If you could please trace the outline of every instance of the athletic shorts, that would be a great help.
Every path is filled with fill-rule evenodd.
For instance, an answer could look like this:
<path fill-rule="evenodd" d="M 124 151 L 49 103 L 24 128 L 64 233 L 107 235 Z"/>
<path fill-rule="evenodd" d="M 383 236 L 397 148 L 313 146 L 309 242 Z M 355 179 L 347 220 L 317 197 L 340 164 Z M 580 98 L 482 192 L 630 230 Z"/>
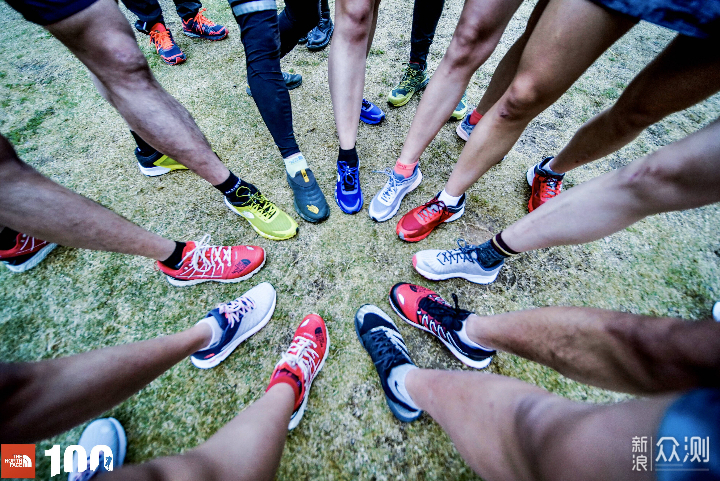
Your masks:
<path fill-rule="evenodd" d="M 591 0 L 594 2 L 609 9 L 629 16 L 639 20 L 644 20 L 670 29 L 684 35 L 701 38 L 716 37 L 720 35 L 720 0 Z"/>
<path fill-rule="evenodd" d="M 98 0 L 6 0 L 11 7 L 23 15 L 23 17 L 29 21 L 43 26 L 55 23 L 65 19 L 85 9 Z"/>

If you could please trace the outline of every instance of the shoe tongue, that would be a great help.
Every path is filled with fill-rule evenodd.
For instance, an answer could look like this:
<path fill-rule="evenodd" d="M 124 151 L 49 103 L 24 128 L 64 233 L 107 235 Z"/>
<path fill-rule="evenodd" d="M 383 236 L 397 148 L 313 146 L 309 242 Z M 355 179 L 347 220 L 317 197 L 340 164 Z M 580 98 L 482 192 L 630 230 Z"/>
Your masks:
<path fill-rule="evenodd" d="M 151 30 L 159 31 L 162 32 L 167 30 L 164 24 L 158 22 L 151 27 Z"/>
<path fill-rule="evenodd" d="M 221 313 L 220 312 L 218 308 L 212 310 L 209 314 L 213 316 L 217 321 L 221 329 L 223 330 L 227 327 L 228 323 L 228 321 L 225 315 Z M 238 324 L 240 323 L 235 323 Z"/>

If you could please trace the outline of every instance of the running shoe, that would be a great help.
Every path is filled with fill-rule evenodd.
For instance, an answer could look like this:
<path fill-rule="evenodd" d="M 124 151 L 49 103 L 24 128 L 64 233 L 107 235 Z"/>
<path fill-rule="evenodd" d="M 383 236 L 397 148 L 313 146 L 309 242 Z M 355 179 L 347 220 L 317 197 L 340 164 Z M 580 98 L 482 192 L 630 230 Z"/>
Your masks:
<path fill-rule="evenodd" d="M 459 120 L 464 119 L 469 107 L 468 103 L 467 92 L 465 91 L 462 96 L 458 104 L 452 114 L 450 119 Z"/>
<path fill-rule="evenodd" d="M 312 171 L 309 168 L 298 171 L 293 177 L 286 173 L 286 178 L 288 183 L 292 189 L 294 194 L 294 207 L 299 216 L 305 220 L 312 223 L 318 223 L 328 218 L 330 213 L 329 208 L 324 195 L 317 182 Z"/>
<path fill-rule="evenodd" d="M 104 472 L 112 471 L 119 468 L 123 465 L 127 448 L 127 439 L 125 431 L 121 424 L 114 417 L 93 420 L 83 431 L 77 444 L 83 448 L 88 458 L 80 461 L 77 451 L 73 452 L 71 471 L 68 477 L 68 481 L 85 481 L 91 479 Z M 109 452 L 100 448 L 97 458 L 92 455 L 93 449 L 97 446 L 109 447 Z M 97 463 L 93 468 L 94 463 Z"/>
<path fill-rule="evenodd" d="M 391 371 L 395 368 L 405 365 L 415 366 L 410 356 L 406 345 L 397 327 L 390 317 L 378 307 L 370 304 L 365 304 L 357 311 L 354 321 L 356 333 L 361 344 L 370 356 L 378 373 L 388 406 L 397 419 L 403 422 L 411 422 L 420 417 L 422 411 L 408 404 L 398 390 L 396 382 L 391 382 Z"/>
<path fill-rule="evenodd" d="M 528 211 L 531 212 L 549 200 L 557 196 L 561 192 L 564 175 L 554 175 L 547 172 L 544 168 L 554 157 L 550 156 L 530 168 L 527 172 L 526 177 L 531 189 L 531 196 L 528 203 Z"/>
<path fill-rule="evenodd" d="M 496 278 L 504 263 L 501 259 L 496 265 L 486 267 L 478 261 L 478 246 L 469 244 L 463 239 L 457 239 L 458 249 L 446 250 L 425 250 L 417 252 L 412 259 L 413 265 L 418 273 L 431 280 L 444 280 L 457 277 L 463 278 L 471 282 L 479 284 L 488 284 L 493 282 Z"/>
<path fill-rule="evenodd" d="M 149 177 L 159 176 L 175 170 L 187 170 L 187 167 L 179 163 L 173 159 L 157 151 L 148 156 L 143 156 L 139 148 L 135 148 L 135 153 L 141 173 Z"/>
<path fill-rule="evenodd" d="M 233 283 L 248 279 L 263 267 L 265 260 L 265 251 L 259 246 L 213 246 L 208 244 L 211 236 L 205 235 L 199 242 L 187 242 L 183 251 L 181 264 L 178 268 L 173 269 L 158 261 L 158 268 L 166 275 L 169 282 L 175 286 L 188 286 L 209 281 L 225 283 Z"/>
<path fill-rule="evenodd" d="M 403 216 L 400 220 L 397 225 L 396 231 L 400 239 L 410 242 L 417 242 L 427 237 L 439 224 L 454 221 L 461 217 L 464 212 L 465 204 L 465 194 L 463 194 L 457 206 L 451 207 L 446 206 L 444 202 L 439 200 L 439 193 L 435 197 L 425 204 L 415 208 Z"/>
<path fill-rule="evenodd" d="M 295 236 L 299 229 L 297 223 L 287 214 L 266 198 L 258 191 L 250 195 L 250 190 L 243 186 L 239 189 L 247 189 L 247 195 L 238 194 L 238 196 L 247 198 L 247 200 L 241 204 L 233 204 L 225 197 L 225 203 L 233 212 L 247 220 L 255 231 L 263 237 L 273 240 L 283 240 L 291 238 Z"/>
<path fill-rule="evenodd" d="M 309 32 L 308 34 L 304 36 L 299 39 L 298 40 L 298 44 L 304 44 L 308 42 Z"/>
<path fill-rule="evenodd" d="M 384 171 L 374 171 L 388 175 L 388 180 L 384 186 L 374 197 L 369 207 L 369 214 L 372 219 L 378 222 L 382 222 L 390 219 L 396 214 L 405 195 L 413 191 L 422 182 L 422 174 L 418 164 L 414 170 L 411 176 L 407 178 L 395 173 L 391 168 Z"/>
<path fill-rule="evenodd" d="M 265 282 L 254 287 L 238 298 L 230 302 L 221 304 L 209 312 L 206 317 L 201 320 L 196 324 L 208 324 L 213 332 L 213 342 L 211 346 L 196 352 L 190 356 L 192 364 L 201 369 L 207 369 L 215 367 L 223 361 L 244 341 L 264 327 L 270 321 L 276 305 L 276 293 L 271 283 Z"/>
<path fill-rule="evenodd" d="M 334 29 L 333 21 L 328 16 L 327 18 L 321 17 L 318 24 L 307 36 L 307 48 L 311 51 L 318 51 L 324 49 L 330 42 Z"/>
<path fill-rule="evenodd" d="M 185 62 L 186 58 L 185 54 L 180 49 L 175 42 L 169 30 L 161 23 L 156 23 L 151 29 L 149 33 L 150 37 L 150 44 L 154 47 L 161 58 L 166 64 L 175 65 Z"/>
<path fill-rule="evenodd" d="M 287 89 L 290 90 L 296 89 L 302 85 L 302 76 L 299 74 L 294 74 L 287 72 L 281 72 L 285 84 Z M 246 94 L 252 97 L 252 93 L 249 84 L 246 88 Z"/>
<path fill-rule="evenodd" d="M 381 109 L 371 102 L 363 98 L 362 103 L 360 116 L 360 120 L 367 124 L 374 125 L 380 123 L 385 117 L 385 113 Z"/>
<path fill-rule="evenodd" d="M 399 283 L 392 287 L 389 296 L 390 305 L 397 314 L 406 322 L 437 337 L 461 362 L 476 369 L 481 369 L 487 367 L 496 351 L 482 347 L 468 338 L 465 326 L 465 321 L 472 312 L 458 308 L 458 297 L 454 293 L 455 308 L 433 291 L 424 287 L 407 283 Z"/>
<path fill-rule="evenodd" d="M 337 161 L 337 165 L 338 173 L 335 192 L 335 199 L 338 205 L 345 214 L 354 214 L 358 212 L 362 209 L 364 202 L 360 185 L 359 174 L 359 162 L 357 167 L 350 167 L 345 161 Z"/>
<path fill-rule="evenodd" d="M 473 130 L 475 126 L 470 123 L 470 118 L 473 112 L 469 112 L 463 119 L 461 123 L 457 126 L 456 130 L 456 134 L 463 140 L 467 142 L 468 141 Z"/>
<path fill-rule="evenodd" d="M 290 379 L 295 383 L 293 387 L 299 395 L 296 396 L 296 403 L 287 429 L 292 430 L 298 425 L 305 411 L 312 383 L 322 368 L 329 352 L 330 341 L 324 320 L 318 314 L 309 314 L 303 320 L 298 328 L 287 352 L 282 355 L 281 359 L 276 365 L 271 377 L 268 389 L 278 383 L 280 378 Z"/>
<path fill-rule="evenodd" d="M 0 260 L 10 271 L 18 273 L 27 271 L 38 265 L 41 261 L 45 259 L 50 252 L 57 247 L 57 244 L 47 242 L 19 232 L 16 237 L 16 244 L 10 249 L 4 250 L 0 250 Z"/>
<path fill-rule="evenodd" d="M 226 27 L 215 23 L 204 16 L 203 13 L 207 10 L 202 7 L 194 17 L 186 20 L 182 20 L 183 33 L 189 37 L 206 39 L 216 41 L 226 38 L 228 32 Z"/>
<path fill-rule="evenodd" d="M 412 97 L 415 93 L 424 89 L 427 85 L 430 79 L 427 75 L 426 70 L 416 63 L 409 63 L 406 68 L 400 81 L 389 93 L 387 101 L 393 106 L 398 107 L 405 105 Z"/>

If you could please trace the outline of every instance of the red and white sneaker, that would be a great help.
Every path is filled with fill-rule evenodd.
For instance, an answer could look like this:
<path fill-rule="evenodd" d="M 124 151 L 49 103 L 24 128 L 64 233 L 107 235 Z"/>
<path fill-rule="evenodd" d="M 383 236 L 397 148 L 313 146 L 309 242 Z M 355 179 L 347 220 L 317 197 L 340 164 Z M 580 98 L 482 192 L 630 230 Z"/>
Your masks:
<path fill-rule="evenodd" d="M 172 269 L 157 261 L 158 268 L 167 275 L 168 282 L 176 286 L 188 286 L 209 281 L 228 283 L 238 282 L 249 278 L 262 268 L 265 262 L 265 252 L 263 248 L 256 246 L 214 246 L 207 244 L 211 236 L 205 235 L 200 241 L 187 243 L 183 251 L 182 262 L 178 269 Z"/>
<path fill-rule="evenodd" d="M 528 203 L 528 211 L 531 212 L 549 200 L 557 196 L 561 192 L 564 175 L 551 175 L 542 169 L 554 157 L 547 157 L 539 163 L 531 167 L 527 172 L 526 177 L 531 189 L 531 196 Z"/>
<path fill-rule="evenodd" d="M 267 390 L 279 383 L 287 383 L 294 389 L 296 396 L 296 401 L 288 428 L 290 430 L 294 429 L 299 423 L 304 413 L 306 406 L 310 389 L 313 381 L 323 366 L 329 352 L 329 339 L 326 326 L 322 318 L 316 314 L 310 314 L 305 317 L 296 331 L 292 342 L 289 348 L 275 367 Z"/>
<path fill-rule="evenodd" d="M 410 242 L 417 242 L 427 237 L 436 227 L 442 223 L 453 221 L 461 217 L 464 212 L 465 204 L 465 194 L 463 194 L 457 206 L 447 206 L 444 202 L 439 200 L 439 194 L 425 204 L 415 208 L 403 216 L 397 224 L 396 231 L 400 239 Z"/>
<path fill-rule="evenodd" d="M 22 233 L 18 233 L 15 246 L 7 250 L 0 250 L 0 259 L 8 269 L 14 272 L 23 272 L 33 268 L 41 262 L 51 251 L 57 247 L 57 244 L 47 242 Z"/>

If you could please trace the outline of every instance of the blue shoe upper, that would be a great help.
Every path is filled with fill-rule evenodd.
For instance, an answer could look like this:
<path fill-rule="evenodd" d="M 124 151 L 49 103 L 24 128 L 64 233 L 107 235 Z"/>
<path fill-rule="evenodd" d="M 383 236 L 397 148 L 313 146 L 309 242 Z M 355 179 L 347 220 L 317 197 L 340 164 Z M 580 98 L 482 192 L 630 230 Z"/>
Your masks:
<path fill-rule="evenodd" d="M 375 105 L 371 102 L 363 98 L 361 111 L 360 116 L 360 120 L 368 124 L 374 125 L 379 123 L 385 118 L 385 114 L 379 107 Z"/>
<path fill-rule="evenodd" d="M 359 162 L 357 167 L 350 167 L 345 161 L 338 161 L 337 164 L 338 173 L 335 196 L 337 203 L 343 212 L 349 214 L 354 214 L 360 211 L 363 206 L 363 199 L 359 177 Z"/>

